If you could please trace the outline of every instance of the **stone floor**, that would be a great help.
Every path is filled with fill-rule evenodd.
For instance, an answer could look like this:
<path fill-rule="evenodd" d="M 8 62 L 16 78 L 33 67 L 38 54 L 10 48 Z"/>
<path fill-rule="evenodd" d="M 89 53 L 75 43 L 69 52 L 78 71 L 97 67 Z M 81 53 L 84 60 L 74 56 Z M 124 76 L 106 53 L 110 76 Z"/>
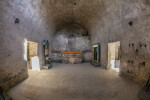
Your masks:
<path fill-rule="evenodd" d="M 138 100 L 137 95 L 140 90 L 140 89 L 137 84 L 131 81 L 122 78 L 118 76 L 118 73 L 113 70 L 108 70 L 97 67 L 93 67 L 88 63 L 86 63 L 82 64 L 54 64 L 51 70 L 43 70 L 39 72 L 35 72 L 37 73 L 32 75 L 30 71 L 31 76 L 27 79 L 18 85 L 11 89 L 8 93 L 13 99 L 14 100 Z"/>

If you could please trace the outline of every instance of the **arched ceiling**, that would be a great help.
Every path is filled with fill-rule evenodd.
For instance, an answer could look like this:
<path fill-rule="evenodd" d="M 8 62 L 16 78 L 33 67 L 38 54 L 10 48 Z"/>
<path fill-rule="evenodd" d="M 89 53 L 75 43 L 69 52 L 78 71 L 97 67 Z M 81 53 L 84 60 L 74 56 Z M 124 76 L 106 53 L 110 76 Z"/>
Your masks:
<path fill-rule="evenodd" d="M 71 23 L 74 24 L 78 24 L 84 28 L 84 29 L 89 30 L 90 26 L 96 22 L 97 21 L 101 19 L 101 17 L 108 13 L 109 13 L 113 10 L 117 9 L 119 1 L 117 0 L 48 0 L 48 2 L 44 2 L 44 0 L 43 1 L 43 2 L 45 5 L 46 9 L 48 13 L 48 14 L 55 25 L 56 29 L 60 27 L 65 24 Z"/>
<path fill-rule="evenodd" d="M 53 29 L 57 30 L 62 26 L 66 24 L 77 24 L 82 27 L 86 30 L 88 31 L 92 28 L 90 27 L 95 27 L 96 24 L 102 20 L 100 19 L 105 17 L 104 16 L 115 11 L 119 9 L 119 6 L 121 6 L 120 2 L 122 1 L 118 0 L 24 0 L 18 0 L 12 1 L 14 0 L 8 0 L 8 5 L 16 7 L 17 10 L 20 10 L 16 13 L 20 14 L 20 12 L 24 13 L 24 15 L 31 18 L 31 19 L 35 19 L 36 16 L 40 18 L 36 18 L 38 20 L 44 18 L 42 19 L 46 19 L 46 23 L 50 24 L 52 24 L 48 26 L 55 28 Z M 15 12 L 14 14 L 16 15 Z"/>

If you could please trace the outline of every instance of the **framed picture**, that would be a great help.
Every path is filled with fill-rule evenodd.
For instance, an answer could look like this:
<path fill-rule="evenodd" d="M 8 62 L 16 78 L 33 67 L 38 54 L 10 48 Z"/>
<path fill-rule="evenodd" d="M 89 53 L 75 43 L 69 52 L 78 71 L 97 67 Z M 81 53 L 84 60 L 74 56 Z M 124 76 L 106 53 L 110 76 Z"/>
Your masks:
<path fill-rule="evenodd" d="M 100 62 L 100 55 L 101 53 L 100 44 L 95 44 L 97 45 L 93 45 L 93 61 L 96 62 Z"/>

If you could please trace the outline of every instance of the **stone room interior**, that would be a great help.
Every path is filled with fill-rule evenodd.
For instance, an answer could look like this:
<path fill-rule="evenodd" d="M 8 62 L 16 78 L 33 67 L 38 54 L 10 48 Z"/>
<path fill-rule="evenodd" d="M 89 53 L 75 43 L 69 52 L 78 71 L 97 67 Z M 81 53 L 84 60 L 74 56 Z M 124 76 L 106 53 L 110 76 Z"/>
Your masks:
<path fill-rule="evenodd" d="M 150 100 L 150 0 L 0 0 L 0 100 Z"/>

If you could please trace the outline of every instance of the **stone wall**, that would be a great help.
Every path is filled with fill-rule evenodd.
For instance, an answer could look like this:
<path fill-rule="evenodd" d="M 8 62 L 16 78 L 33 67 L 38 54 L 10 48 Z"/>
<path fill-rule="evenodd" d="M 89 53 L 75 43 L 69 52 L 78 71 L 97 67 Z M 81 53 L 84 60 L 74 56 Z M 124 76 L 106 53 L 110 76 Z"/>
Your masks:
<path fill-rule="evenodd" d="M 67 65 L 67 63 L 76 64 L 82 63 L 82 54 L 62 54 L 62 63 L 66 63 Z"/>
<path fill-rule="evenodd" d="M 123 26 L 122 44 L 122 51 L 121 68 L 121 74 L 126 77 L 142 84 L 145 82 L 143 81 L 147 81 L 148 77 L 150 74 L 150 62 L 149 64 L 150 56 L 150 11 L 149 13 L 150 7 L 150 1 L 148 0 L 136 1 L 136 0 L 133 2 L 124 2 L 122 5 L 123 19 L 122 24 L 123 22 L 122 28 Z M 128 21 L 128 27 L 124 24 Z M 131 20 L 133 24 L 131 27 Z M 127 50 L 123 49 L 124 48 L 129 49 Z M 126 6 L 128 7 L 125 7 Z"/>
<path fill-rule="evenodd" d="M 138 82 L 143 83 L 147 78 L 150 73 L 150 62 L 149 64 L 150 56 L 150 11 L 150 0 L 1 0 L 0 3 L 0 55 L 0 82 L 5 85 L 7 89 L 27 77 L 26 63 L 23 58 L 24 50 L 24 40 L 25 38 L 30 41 L 37 42 L 39 43 L 39 51 L 40 63 L 42 66 L 43 60 L 42 47 L 41 42 L 46 39 L 50 41 L 50 47 L 52 44 L 53 38 L 53 33 L 60 34 L 69 32 L 68 30 L 66 31 L 61 30 L 64 25 L 69 24 L 76 24 L 82 27 L 85 31 L 89 33 L 91 38 L 91 42 L 90 47 L 94 44 L 99 43 L 101 44 L 101 62 L 103 67 L 107 69 L 108 57 L 108 43 L 112 42 L 121 41 L 121 67 L 120 74 L 125 77 L 132 79 Z M 57 60 L 58 58 L 61 59 L 61 55 L 52 53 L 52 58 Z M 15 21 L 18 17 L 20 23 L 15 23 Z M 81 44 L 84 43 L 81 38 L 79 40 Z M 84 56 L 84 59 L 88 57 L 90 58 L 89 54 L 86 56 Z M 81 48 L 85 46 L 80 45 Z M 53 50 L 60 50 L 57 48 Z M 69 43 L 72 44 L 72 42 Z"/>
<path fill-rule="evenodd" d="M 52 47 L 52 51 L 91 51 L 90 36 L 87 31 L 86 31 L 80 26 L 76 24 L 69 24 L 65 25 L 58 30 L 57 31 L 55 35 L 54 35 Z M 52 60 L 56 62 L 60 62 L 62 61 L 62 57 L 60 56 L 63 56 L 59 53 L 52 53 Z M 83 53 L 83 57 L 84 57 L 83 61 L 91 61 L 91 57 L 92 53 L 90 52 L 88 53 Z"/>
<path fill-rule="evenodd" d="M 0 55 L 0 83 L 4 89 L 5 90 L 7 90 L 21 81 L 28 77 L 27 67 L 27 63 L 24 59 L 24 45 L 25 39 L 31 41 L 39 43 L 38 54 L 40 61 L 40 63 L 41 67 L 44 62 L 44 58 L 42 48 L 42 41 L 45 40 L 49 40 L 50 44 L 52 40 L 51 37 L 52 32 L 53 34 L 53 30 L 52 26 L 49 21 L 47 14 L 46 8 L 43 8 L 47 6 L 46 0 L 44 4 L 41 0 L 1 0 L 0 3 Z"/>
<path fill-rule="evenodd" d="M 92 42 L 93 44 L 97 43 L 101 43 L 102 49 L 102 55 L 101 57 L 102 61 L 102 65 L 106 68 L 107 64 L 108 54 L 108 43 L 113 42 L 120 41 L 121 43 L 121 59 L 120 74 L 125 77 L 133 80 L 140 83 L 141 84 L 145 83 L 148 78 L 150 74 L 150 62 L 149 64 L 150 56 L 150 11 L 149 13 L 150 7 L 150 2 L 147 0 L 131 0 L 133 1 L 127 0 L 126 1 L 120 0 L 115 0 L 109 5 L 107 5 L 107 7 L 106 11 L 104 15 L 100 15 L 102 16 L 99 21 L 92 19 L 90 24 L 93 25 L 90 29 L 90 33 L 92 34 Z M 96 21 L 97 21 L 96 24 L 92 22 Z M 100 13 L 102 12 L 97 12 Z"/>

